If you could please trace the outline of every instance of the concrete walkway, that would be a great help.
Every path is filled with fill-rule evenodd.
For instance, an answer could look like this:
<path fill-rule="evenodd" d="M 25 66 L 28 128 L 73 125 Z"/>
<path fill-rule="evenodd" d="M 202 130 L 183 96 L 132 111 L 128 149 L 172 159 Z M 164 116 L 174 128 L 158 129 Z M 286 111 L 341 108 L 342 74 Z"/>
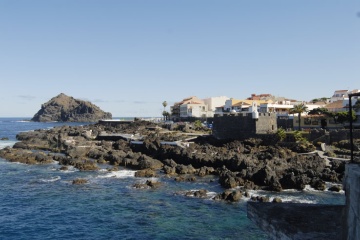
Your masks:
<path fill-rule="evenodd" d="M 350 161 L 350 159 L 344 158 L 329 157 L 325 155 L 325 152 L 320 150 L 316 150 L 311 152 L 305 153 L 299 153 L 299 155 L 306 155 L 317 154 L 318 156 L 326 161 L 326 165 L 329 166 L 330 166 L 331 159 L 332 160 L 349 161 Z"/>

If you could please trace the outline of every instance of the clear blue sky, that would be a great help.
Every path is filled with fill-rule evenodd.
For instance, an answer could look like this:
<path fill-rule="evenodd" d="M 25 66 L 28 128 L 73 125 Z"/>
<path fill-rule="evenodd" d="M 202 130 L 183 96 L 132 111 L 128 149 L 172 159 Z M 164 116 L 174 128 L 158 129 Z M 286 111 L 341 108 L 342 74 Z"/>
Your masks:
<path fill-rule="evenodd" d="M 319 97 L 330 97 L 335 90 L 360 88 L 360 1 L 356 0 L 216 0 L 21 0 L 0 0 L 0 117 L 31 117 L 40 109 L 41 105 L 60 93 L 64 93 L 75 98 L 89 100 L 104 110 L 112 113 L 114 117 L 129 116 L 161 116 L 163 108 L 162 102 L 167 101 L 169 105 L 193 95 L 203 98 L 219 96 L 225 96 L 241 99 L 249 97 L 251 93 L 268 93 L 278 96 L 307 101 Z"/>

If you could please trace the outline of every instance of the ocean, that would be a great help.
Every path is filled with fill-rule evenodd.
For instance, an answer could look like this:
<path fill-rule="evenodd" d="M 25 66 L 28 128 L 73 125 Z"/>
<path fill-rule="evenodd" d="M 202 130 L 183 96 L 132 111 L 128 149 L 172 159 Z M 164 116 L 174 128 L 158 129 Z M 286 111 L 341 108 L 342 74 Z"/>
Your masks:
<path fill-rule="evenodd" d="M 139 189 L 132 187 L 136 183 L 144 183 L 147 179 L 134 177 L 135 171 L 123 168 L 113 172 L 108 172 L 105 165 L 100 165 L 101 170 L 93 172 L 81 172 L 71 167 L 66 171 L 61 171 L 58 163 L 43 165 L 28 165 L 16 163 L 12 163 L 0 158 L 0 239 L 181 239 L 268 239 L 267 235 L 247 218 L 247 204 L 248 198 L 243 198 L 240 202 L 232 203 L 212 200 L 213 195 L 224 191 L 217 181 L 215 176 L 202 178 L 195 182 L 177 182 L 170 178 L 161 177 L 156 180 L 162 183 L 158 189 Z M 285 202 L 294 202 L 328 204 L 345 204 L 345 192 L 335 193 L 327 191 L 319 192 L 309 187 L 302 191 L 286 191 L 279 193 L 272 193 L 261 191 L 254 191 L 250 194 L 281 198 Z M 29 131 L 37 129 L 47 129 L 65 124 L 70 125 L 81 125 L 90 123 L 37 123 L 24 120 L 30 118 L 0 118 L 0 138 L 8 138 L 8 140 L 0 140 L 0 148 L 13 145 L 16 141 L 16 134 L 23 131 Z M 205 189 L 209 191 L 206 199 L 184 196 L 186 191 Z M 88 180 L 87 184 L 73 186 L 72 181 L 77 178 L 84 178 Z"/>

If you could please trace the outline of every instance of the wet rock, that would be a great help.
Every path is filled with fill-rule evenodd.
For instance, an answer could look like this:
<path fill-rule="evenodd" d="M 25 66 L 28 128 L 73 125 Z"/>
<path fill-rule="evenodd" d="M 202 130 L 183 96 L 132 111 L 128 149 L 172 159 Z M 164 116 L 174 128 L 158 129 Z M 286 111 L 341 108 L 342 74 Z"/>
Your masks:
<path fill-rule="evenodd" d="M 163 168 L 164 173 L 167 174 L 171 175 L 176 174 L 176 168 L 174 167 L 172 167 L 165 165 Z"/>
<path fill-rule="evenodd" d="M 264 196 L 251 196 L 251 200 L 253 201 L 260 202 L 268 202 L 270 201 L 269 198 L 270 197 Z"/>
<path fill-rule="evenodd" d="M 198 170 L 197 175 L 201 177 L 208 175 L 213 174 L 215 173 L 215 169 L 213 167 L 209 167 L 205 166 L 203 167 L 202 167 Z"/>
<path fill-rule="evenodd" d="M 181 174 L 193 174 L 197 171 L 196 170 L 191 164 L 189 165 L 178 164 L 175 168 L 176 168 L 176 173 Z"/>
<path fill-rule="evenodd" d="M 185 192 L 185 194 L 183 195 L 188 196 L 200 198 L 206 198 L 207 196 L 208 191 L 205 189 L 201 189 L 199 190 L 193 191 L 189 191 Z"/>
<path fill-rule="evenodd" d="M 170 159 L 167 159 L 162 162 L 167 166 L 174 168 L 178 165 L 177 164 L 174 160 Z"/>
<path fill-rule="evenodd" d="M 12 162 L 18 162 L 26 164 L 46 164 L 53 163 L 53 157 L 49 155 L 46 153 L 39 151 L 36 152 L 28 150 L 22 149 L 17 149 L 6 147 L 8 148 L 1 149 L 0 152 L 0 157 Z"/>
<path fill-rule="evenodd" d="M 194 176 L 190 177 L 179 176 L 181 177 L 176 177 L 174 180 L 178 182 L 183 182 L 187 181 L 188 182 L 192 182 L 196 181 L 196 178 Z"/>
<path fill-rule="evenodd" d="M 148 180 L 144 183 L 137 183 L 132 186 L 135 188 L 142 189 L 157 188 L 161 186 L 161 182 L 154 181 Z"/>
<path fill-rule="evenodd" d="M 66 166 L 62 166 L 58 169 L 62 171 L 67 171 L 69 168 Z"/>
<path fill-rule="evenodd" d="M 320 179 L 316 178 L 314 179 L 312 179 L 310 186 L 317 190 L 318 190 L 322 191 L 326 189 L 326 185 L 324 181 Z"/>
<path fill-rule="evenodd" d="M 242 198 L 242 194 L 240 190 L 227 190 L 220 194 L 217 194 L 214 198 L 214 200 L 224 200 L 232 202 L 236 202 L 240 200 Z"/>
<path fill-rule="evenodd" d="M 114 166 L 111 168 L 106 169 L 110 172 L 114 171 L 118 171 L 120 169 L 116 166 Z"/>
<path fill-rule="evenodd" d="M 163 165 L 164 165 L 161 161 L 151 158 L 147 156 L 143 155 L 143 157 L 142 155 L 138 161 L 138 167 L 141 169 L 150 169 L 157 170 L 162 169 Z"/>
<path fill-rule="evenodd" d="M 99 168 L 96 163 L 91 161 L 85 160 L 84 161 L 80 160 L 75 160 L 72 165 L 76 168 L 80 170 L 81 171 L 95 171 L 99 169 Z"/>
<path fill-rule="evenodd" d="M 157 177 L 157 174 L 153 171 L 155 170 L 149 169 L 142 169 L 144 170 L 139 170 L 135 172 L 135 177 L 143 177 L 148 178 L 153 177 Z"/>
<path fill-rule="evenodd" d="M 332 186 L 327 190 L 335 192 L 340 192 L 342 189 L 343 188 L 339 185 L 335 185 L 333 186 Z"/>
<path fill-rule="evenodd" d="M 88 180 L 87 179 L 79 178 L 78 179 L 74 179 L 72 182 L 72 184 L 78 184 L 76 185 L 84 184 L 88 183 Z"/>

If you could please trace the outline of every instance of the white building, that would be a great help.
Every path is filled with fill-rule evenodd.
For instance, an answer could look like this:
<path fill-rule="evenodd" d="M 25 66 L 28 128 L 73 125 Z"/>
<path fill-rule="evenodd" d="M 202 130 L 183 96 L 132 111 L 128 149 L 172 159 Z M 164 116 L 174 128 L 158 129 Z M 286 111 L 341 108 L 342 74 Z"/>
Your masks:
<path fill-rule="evenodd" d="M 180 118 L 194 117 L 199 118 L 204 118 L 208 117 L 208 109 L 206 104 L 202 103 L 187 103 L 180 105 Z"/>
<path fill-rule="evenodd" d="M 224 96 L 220 96 L 218 97 L 212 97 L 204 99 L 203 100 L 206 105 L 207 103 L 208 109 L 208 111 L 213 113 L 209 113 L 210 116 L 211 114 L 213 118 L 216 108 L 224 106 L 226 101 L 230 99 L 229 97 Z"/>
<path fill-rule="evenodd" d="M 345 100 L 343 99 L 348 97 L 348 90 L 336 90 L 333 95 L 330 99 L 331 104 L 333 102 L 335 102 L 341 100 Z"/>

